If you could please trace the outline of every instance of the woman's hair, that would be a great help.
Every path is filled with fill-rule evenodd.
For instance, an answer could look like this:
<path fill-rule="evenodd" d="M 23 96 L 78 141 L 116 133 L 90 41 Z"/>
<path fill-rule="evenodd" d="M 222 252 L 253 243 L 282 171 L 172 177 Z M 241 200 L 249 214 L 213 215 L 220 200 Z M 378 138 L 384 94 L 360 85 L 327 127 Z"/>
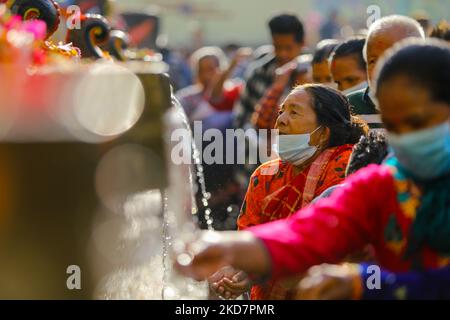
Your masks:
<path fill-rule="evenodd" d="M 365 38 L 361 37 L 354 37 L 349 39 L 348 39 L 336 47 L 332 53 L 331 52 L 330 58 L 333 62 L 336 59 L 351 56 L 355 58 L 358 63 L 360 69 L 366 71 L 366 62 L 363 55 L 363 50 L 365 43 Z"/>
<path fill-rule="evenodd" d="M 303 89 L 309 94 L 312 100 L 312 107 L 317 117 L 318 125 L 329 128 L 330 132 L 330 137 L 328 147 L 333 147 L 348 144 L 354 144 L 358 142 L 362 136 L 366 134 L 365 124 L 360 121 L 357 121 L 355 117 L 352 117 L 350 110 L 350 103 L 346 96 L 334 89 L 320 84 L 306 84 L 308 85 L 298 86 L 293 90 Z"/>
<path fill-rule="evenodd" d="M 347 169 L 346 176 L 350 175 L 367 166 L 370 164 L 380 164 L 384 161 L 388 154 L 388 147 L 385 135 L 380 132 L 372 131 L 366 136 L 361 137 L 360 141 L 354 146 L 353 150 Z"/>
<path fill-rule="evenodd" d="M 396 76 L 402 75 L 407 77 L 414 83 L 424 88 L 429 91 L 433 100 L 437 102 L 443 102 L 450 106 L 450 92 L 449 88 L 450 78 L 450 47 L 444 42 L 437 40 L 406 40 L 397 45 L 388 52 L 380 66 L 378 72 L 376 90 L 379 93 L 380 86 L 385 82 Z"/>

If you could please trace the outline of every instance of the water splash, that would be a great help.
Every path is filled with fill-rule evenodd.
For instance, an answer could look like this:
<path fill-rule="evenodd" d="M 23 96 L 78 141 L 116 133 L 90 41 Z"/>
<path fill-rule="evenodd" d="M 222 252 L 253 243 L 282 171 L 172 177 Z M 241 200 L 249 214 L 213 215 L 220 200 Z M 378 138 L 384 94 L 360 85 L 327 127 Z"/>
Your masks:
<path fill-rule="evenodd" d="M 210 231 L 214 230 L 213 223 L 214 221 L 211 215 L 212 211 L 209 206 L 209 201 L 212 195 L 207 191 L 205 178 L 204 174 L 204 170 L 200 160 L 200 154 L 193 138 L 192 142 L 193 158 L 196 168 L 196 172 L 202 198 L 201 202 L 204 209 L 206 224 L 207 222 L 207 227 Z"/>
<path fill-rule="evenodd" d="M 209 201 L 212 195 L 207 191 L 203 165 L 202 165 L 200 157 L 200 152 L 195 142 L 194 138 L 191 139 L 192 158 L 194 162 L 197 179 L 198 183 L 200 187 L 200 192 L 202 197 L 201 201 L 205 214 L 205 221 L 206 221 L 208 230 L 212 231 L 214 229 L 213 225 L 214 221 L 212 217 L 212 211 L 209 206 Z M 183 121 L 183 125 L 189 132 L 191 137 L 193 137 L 192 131 L 190 125 L 182 107 L 179 101 L 174 97 L 173 100 L 173 105 L 176 111 L 179 115 Z M 194 205 L 192 209 L 192 214 L 197 215 L 198 213 L 198 207 Z M 190 182 L 193 188 L 195 179 L 191 173 Z M 195 192 L 192 193 L 193 199 L 193 204 L 196 203 L 195 198 Z M 194 169 L 191 169 L 193 173 Z"/>
<path fill-rule="evenodd" d="M 195 170 L 202 197 L 202 204 L 207 212 L 208 229 L 213 230 L 211 215 L 208 202 L 210 195 L 207 191 L 202 167 L 198 151 L 193 138 L 188 142 L 191 148 L 195 167 L 188 164 L 176 166 L 172 163 L 168 163 L 169 187 L 163 193 L 162 234 L 163 242 L 162 257 L 163 277 L 162 299 L 192 299 L 193 297 L 207 299 L 207 282 L 197 282 L 182 277 L 174 272 L 172 266 L 173 262 L 171 253 L 178 254 L 184 250 L 184 245 L 195 240 L 199 232 L 198 223 L 198 209 L 195 194 Z M 188 131 L 192 137 L 192 132 L 183 109 L 175 97 L 172 102 L 172 108 L 166 113 L 166 121 L 167 135 L 177 128 L 182 128 Z M 169 150 L 173 143 L 166 135 L 167 146 Z"/>
<path fill-rule="evenodd" d="M 167 255 L 169 251 L 169 247 L 171 246 L 169 232 L 168 218 L 167 215 L 168 214 L 167 209 L 167 203 L 168 201 L 166 192 L 162 192 L 162 232 L 163 242 L 162 240 L 163 245 L 162 250 L 163 250 L 162 259 L 162 266 L 163 270 L 162 275 L 162 287 L 161 296 L 162 300 L 165 300 L 168 294 L 167 289 L 168 291 L 167 284 L 169 282 L 167 269 L 168 269 L 167 263 L 168 263 Z"/>

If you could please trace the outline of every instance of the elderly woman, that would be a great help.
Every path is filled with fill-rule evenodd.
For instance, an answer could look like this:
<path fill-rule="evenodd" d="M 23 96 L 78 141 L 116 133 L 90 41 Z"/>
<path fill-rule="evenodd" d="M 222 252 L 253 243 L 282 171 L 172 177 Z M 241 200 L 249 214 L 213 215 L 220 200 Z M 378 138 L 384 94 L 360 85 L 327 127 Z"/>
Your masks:
<path fill-rule="evenodd" d="M 279 141 L 276 150 L 280 158 L 266 163 L 257 169 L 252 176 L 238 221 L 239 231 L 250 227 L 268 222 L 286 218 L 307 205 L 317 196 L 330 187 L 341 183 L 345 177 L 345 172 L 353 146 L 365 132 L 361 124 L 354 122 L 350 114 L 350 106 L 347 98 L 336 90 L 322 85 L 303 85 L 295 88 L 282 103 L 275 128 L 279 130 Z M 285 290 L 275 283 L 263 286 L 254 286 L 252 290 L 252 299 L 265 299 L 284 298 L 286 294 Z M 224 292 L 221 284 L 216 282 L 220 282 L 223 271 L 211 279 L 219 294 Z M 228 268 L 226 274 L 229 278 L 232 273 Z M 237 295 L 240 290 L 234 290 Z M 247 287 L 242 286 L 243 292 Z"/>
<path fill-rule="evenodd" d="M 390 52 L 381 65 L 377 83 L 376 94 L 388 133 L 388 139 L 395 154 L 386 165 L 368 167 L 351 176 L 343 187 L 331 196 L 295 214 L 292 218 L 255 227 L 248 232 L 222 234 L 195 256 L 184 272 L 199 279 L 226 264 L 246 271 L 256 277 L 267 276 L 280 278 L 305 272 L 311 267 L 323 263 L 338 263 L 348 254 L 360 249 L 367 244 L 373 244 L 380 267 L 395 273 L 415 272 L 422 278 L 421 272 L 450 266 L 450 209 L 448 196 L 450 191 L 450 96 L 448 90 L 450 79 L 450 48 L 443 44 L 419 41 L 407 43 Z M 314 291 L 314 298 L 323 298 L 326 294 L 341 290 L 340 298 L 361 297 L 368 270 L 356 265 L 330 274 L 320 270 L 319 283 L 327 280 L 327 284 Z M 435 282 L 441 298 L 449 295 L 448 281 Z M 411 298 L 410 292 L 404 290 L 401 298 Z M 329 282 L 330 277 L 339 280 L 334 282 Z"/>

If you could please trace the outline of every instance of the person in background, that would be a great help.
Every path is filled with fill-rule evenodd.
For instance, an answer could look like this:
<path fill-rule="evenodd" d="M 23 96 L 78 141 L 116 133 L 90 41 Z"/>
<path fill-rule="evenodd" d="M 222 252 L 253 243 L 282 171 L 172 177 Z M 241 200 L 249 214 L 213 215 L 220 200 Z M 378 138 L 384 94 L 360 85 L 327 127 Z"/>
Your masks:
<path fill-rule="evenodd" d="M 430 15 L 425 11 L 423 10 L 417 10 L 411 14 L 411 17 L 419 23 L 424 31 L 426 37 L 429 35 L 432 29 L 432 24 Z"/>
<path fill-rule="evenodd" d="M 269 22 L 269 26 L 272 38 L 273 48 L 273 53 L 266 54 L 264 57 L 259 59 L 249 67 L 249 72 L 244 90 L 241 96 L 240 102 L 236 104 L 234 125 L 236 129 L 254 129 L 252 122 L 252 118 L 256 107 L 277 78 L 276 70 L 284 69 L 300 56 L 304 46 L 304 28 L 302 23 L 297 16 L 289 14 L 283 14 L 273 17 Z M 241 194 L 244 195 L 249 178 L 256 168 L 263 161 L 260 159 L 254 159 L 246 158 L 244 164 L 235 166 L 235 178 L 241 186 Z M 266 149 L 269 147 L 266 142 L 262 141 L 259 134 L 251 132 L 246 138 L 246 145 L 245 156 L 249 157 L 253 150 L 257 150 L 262 146 Z M 288 80 L 291 77 L 287 75 Z"/>
<path fill-rule="evenodd" d="M 234 42 L 230 43 L 229 43 L 222 47 L 223 50 L 228 59 L 231 60 L 240 48 L 241 46 L 236 43 L 232 43 Z"/>
<path fill-rule="evenodd" d="M 202 121 L 219 111 L 232 111 L 234 104 L 238 99 L 242 87 L 242 83 L 229 78 L 234 69 L 244 56 L 237 54 L 235 60 L 228 66 L 226 57 L 221 49 L 217 47 L 204 47 L 193 53 L 191 57 L 191 65 L 196 79 L 196 83 L 177 92 L 176 96 L 182 105 L 191 124 L 195 121 Z"/>
<path fill-rule="evenodd" d="M 192 69 L 196 76 L 197 83 L 180 91 L 176 95 L 186 114 L 191 126 L 197 121 L 201 121 L 203 133 L 209 129 L 218 129 L 225 135 L 226 130 L 232 128 L 233 122 L 233 108 L 235 103 L 239 98 L 242 82 L 231 77 L 236 66 L 251 54 L 247 49 L 238 50 L 233 60 L 227 66 L 227 60 L 222 50 L 216 47 L 204 47 L 195 52 L 191 58 Z M 236 228 L 235 223 L 237 212 L 233 219 L 233 224 L 229 223 L 230 208 L 240 205 L 240 188 L 234 179 L 232 166 L 217 164 L 209 164 L 203 163 L 206 187 L 211 194 L 210 208 L 214 213 L 214 227 L 219 230 Z M 206 227 L 206 222 L 203 218 L 203 208 L 199 213 L 201 225 Z M 211 142 L 201 141 L 202 145 L 197 147 L 203 151 Z M 224 146 L 223 155 L 226 156 L 226 146 Z"/>
<path fill-rule="evenodd" d="M 162 55 L 163 61 L 169 65 L 169 71 L 170 81 L 173 88 L 175 92 L 185 88 L 193 84 L 193 74 L 188 62 L 181 53 L 164 46 L 159 48 L 159 51 Z"/>
<path fill-rule="evenodd" d="M 347 95 L 358 90 L 367 88 L 367 80 L 366 63 L 363 56 L 363 50 L 365 42 L 365 38 L 351 38 L 338 45 L 331 54 L 330 59 L 330 70 L 334 81 L 340 91 Z"/>
<path fill-rule="evenodd" d="M 311 83 L 310 71 L 311 61 L 310 56 L 306 55 L 302 55 L 293 61 L 277 69 L 275 80 L 271 87 L 266 92 L 262 98 L 255 107 L 255 111 L 252 117 L 251 121 L 255 129 L 265 129 L 269 130 L 274 128 L 279 112 L 279 106 L 282 101 L 295 86 Z M 270 147 L 272 143 L 269 142 L 265 144 Z M 262 141 L 261 145 L 263 145 L 267 141 Z"/>
<path fill-rule="evenodd" d="M 255 69 L 257 69 L 261 67 L 261 61 L 266 57 L 270 55 L 273 56 L 274 54 L 274 48 L 272 44 L 266 44 L 258 47 L 253 51 L 253 54 L 245 70 L 244 75 L 244 82 L 249 76 L 249 75 L 253 74 Z"/>
<path fill-rule="evenodd" d="M 247 129 L 252 127 L 250 121 L 256 105 L 263 96 L 266 91 L 272 84 L 275 78 L 275 70 L 298 57 L 301 53 L 304 46 L 304 28 L 302 23 L 297 16 L 288 14 L 284 14 L 273 17 L 269 22 L 269 24 L 274 50 L 274 54 L 269 54 L 258 60 L 257 65 L 252 66 L 251 72 L 247 77 L 246 84 L 239 103 L 236 108 L 236 118 L 235 127 Z"/>
<path fill-rule="evenodd" d="M 251 178 L 238 221 L 239 230 L 243 230 L 253 226 L 280 219 L 287 218 L 297 210 L 307 205 L 317 196 L 330 187 L 343 181 L 352 147 L 365 133 L 359 123 L 354 123 L 350 113 L 350 107 L 346 98 L 338 91 L 322 85 L 314 84 L 295 87 L 282 104 L 275 127 L 280 133 L 278 146 L 276 147 L 279 158 L 264 164 L 255 171 Z M 287 293 L 286 289 L 278 283 L 272 283 L 262 286 L 254 286 L 252 290 L 252 299 L 284 299 Z M 240 272 L 236 271 L 237 277 Z"/>
<path fill-rule="evenodd" d="M 274 52 L 274 46 L 271 44 L 265 44 L 260 46 L 255 49 L 253 55 L 253 59 L 256 61 L 263 58 L 268 55 L 272 54 L 273 56 Z"/>
<path fill-rule="evenodd" d="M 432 31 L 430 35 L 431 38 L 435 38 L 444 40 L 450 43 L 450 24 L 445 20 L 441 20 Z"/>
<path fill-rule="evenodd" d="M 313 82 L 322 84 L 335 88 L 337 87 L 333 81 L 329 63 L 329 58 L 331 54 L 338 45 L 340 41 L 333 39 L 326 39 L 319 42 L 316 47 L 312 62 L 312 74 Z"/>
<path fill-rule="evenodd" d="M 377 260 L 382 271 L 388 270 L 399 275 L 409 272 L 417 275 L 410 280 L 409 285 L 420 286 L 420 281 L 437 275 L 434 270 L 450 267 L 450 208 L 448 195 L 450 191 L 450 93 L 447 88 L 450 81 L 450 47 L 442 42 L 418 40 L 404 41 L 390 50 L 378 64 L 376 82 L 374 86 L 388 134 L 389 142 L 395 153 L 389 162 L 381 166 L 373 165 L 359 171 L 348 179 L 345 186 L 329 198 L 303 209 L 291 218 L 252 228 L 246 232 L 236 232 L 204 236 L 203 249 L 197 252 L 189 264 L 175 266 L 183 273 L 199 279 L 207 277 L 224 265 L 231 265 L 252 275 L 253 279 L 263 279 L 269 277 L 277 279 L 307 271 L 310 267 L 324 263 L 338 263 L 347 255 L 370 243 L 374 246 Z M 331 297 L 335 299 L 362 298 L 369 288 L 364 288 L 365 271 L 364 266 L 348 265 L 334 272 L 318 269 L 316 283 L 312 282 L 301 291 L 314 287 L 308 296 L 317 299 Z M 419 293 L 426 298 L 428 293 L 438 298 L 449 297 L 448 271 L 443 270 L 439 278 L 434 280 L 433 291 Z M 400 296 L 404 299 L 413 298 L 414 292 L 403 286 Z"/>
<path fill-rule="evenodd" d="M 252 56 L 253 50 L 247 47 L 243 47 L 238 49 L 231 60 L 231 63 L 225 71 L 219 74 L 214 78 L 213 83 L 210 89 L 207 93 L 207 95 L 210 99 L 210 101 L 215 108 L 222 111 L 232 111 L 236 102 L 239 98 L 243 85 L 242 81 L 234 76 L 235 71 L 242 63 L 247 61 Z"/>
<path fill-rule="evenodd" d="M 223 49 L 229 61 L 234 61 L 235 57 L 238 55 L 242 54 L 243 51 L 246 50 L 248 54 L 252 53 L 252 59 L 253 57 L 253 50 L 250 48 L 244 48 L 235 43 L 230 43 L 225 46 L 224 47 Z M 245 74 L 251 62 L 251 59 L 238 59 L 241 60 L 236 66 L 231 76 L 231 78 L 237 78 L 242 80 L 243 82 L 245 79 Z"/>
<path fill-rule="evenodd" d="M 413 19 L 405 16 L 394 15 L 380 18 L 370 26 L 363 51 L 364 57 L 367 64 L 367 73 L 369 85 L 366 89 L 362 89 L 348 95 L 350 102 L 353 107 L 352 113 L 368 123 L 369 127 L 373 130 L 378 130 L 383 128 L 383 126 L 379 112 L 371 96 L 370 92 L 374 79 L 374 69 L 376 64 L 380 57 L 384 54 L 386 50 L 390 48 L 401 40 L 412 37 L 425 39 L 425 35 L 423 30 L 419 23 Z"/>

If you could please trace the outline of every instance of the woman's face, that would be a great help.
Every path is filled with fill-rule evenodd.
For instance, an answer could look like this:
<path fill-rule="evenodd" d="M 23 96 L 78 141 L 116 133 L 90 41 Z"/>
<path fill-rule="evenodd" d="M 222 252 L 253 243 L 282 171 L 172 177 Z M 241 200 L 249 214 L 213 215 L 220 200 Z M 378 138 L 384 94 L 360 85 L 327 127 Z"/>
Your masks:
<path fill-rule="evenodd" d="M 312 104 L 312 99 L 305 89 L 299 88 L 290 93 L 281 106 L 278 118 L 274 128 L 279 130 L 280 135 L 284 134 L 288 135 L 299 134 L 308 134 L 314 132 L 319 127 L 316 114 L 313 109 Z M 321 144 L 325 130 L 325 127 L 316 131 L 311 137 L 311 145 L 317 145 Z"/>
<path fill-rule="evenodd" d="M 388 131 L 398 134 L 405 134 L 433 127 L 441 124 L 450 119 L 450 106 L 444 103 L 435 102 L 431 97 L 429 91 L 411 81 L 407 76 L 400 75 L 390 79 L 381 85 L 377 96 L 385 126 Z"/>
<path fill-rule="evenodd" d="M 212 57 L 205 57 L 199 61 L 198 68 L 198 80 L 204 87 L 208 87 L 212 82 L 216 76 L 220 73 L 219 63 L 218 63 L 217 59 L 216 59 Z"/>
<path fill-rule="evenodd" d="M 331 64 L 331 73 L 334 81 L 337 85 L 339 90 L 344 91 L 360 84 L 367 81 L 367 74 L 365 69 L 361 69 L 361 66 L 359 65 L 358 58 L 353 55 L 343 57 L 335 58 Z"/>

